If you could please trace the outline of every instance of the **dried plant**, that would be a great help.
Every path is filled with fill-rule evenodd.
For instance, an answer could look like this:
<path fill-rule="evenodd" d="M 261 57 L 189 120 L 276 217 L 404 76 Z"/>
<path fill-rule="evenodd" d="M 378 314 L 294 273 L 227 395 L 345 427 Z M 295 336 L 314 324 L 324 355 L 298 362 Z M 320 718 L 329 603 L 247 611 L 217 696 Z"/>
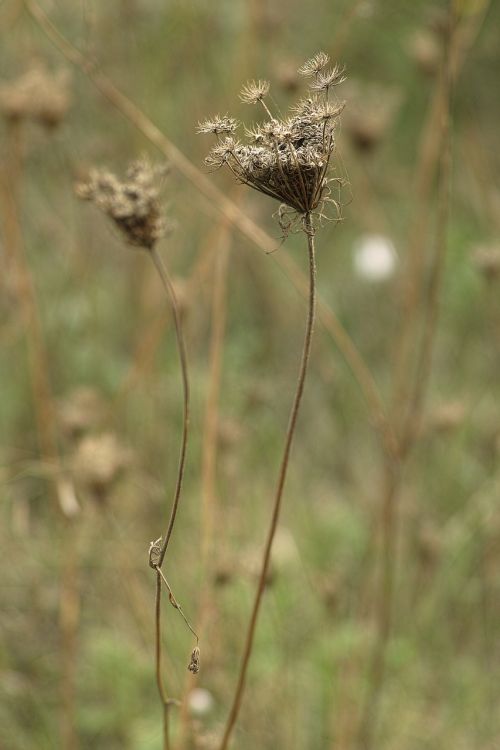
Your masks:
<path fill-rule="evenodd" d="M 217 115 L 198 124 L 198 132 L 216 135 L 216 141 L 205 160 L 206 165 L 211 171 L 227 166 L 238 181 L 277 200 L 282 204 L 278 212 L 280 225 L 285 235 L 302 219 L 304 224 L 306 217 L 327 218 L 326 209 L 328 205 L 335 207 L 335 219 L 340 218 L 340 203 L 332 197 L 331 183 L 341 186 L 343 180 L 330 174 L 331 158 L 335 150 L 335 128 L 344 107 L 343 103 L 330 101 L 329 96 L 331 89 L 345 80 L 343 69 L 337 66 L 326 70 L 329 58 L 322 52 L 299 68 L 299 73 L 310 78 L 309 95 L 299 101 L 285 118 L 274 118 L 265 101 L 271 86 L 267 81 L 250 81 L 242 89 L 239 99 L 248 104 L 261 104 L 268 119 L 254 127 L 245 129 L 246 142 L 242 143 L 234 136 L 240 124 L 233 117 Z"/>
<path fill-rule="evenodd" d="M 158 240 L 165 236 L 169 227 L 168 222 L 162 214 L 159 199 L 160 187 L 158 178 L 165 174 L 165 167 L 155 168 L 144 159 L 131 164 L 127 170 L 125 180 L 121 181 L 112 173 L 106 170 L 92 169 L 87 181 L 76 186 L 77 197 L 94 202 L 103 212 L 111 218 L 123 234 L 128 244 L 149 250 L 153 250 Z"/>
<path fill-rule="evenodd" d="M 216 141 L 205 161 L 206 166 L 213 170 L 226 166 L 238 181 L 281 202 L 278 214 L 280 224 L 285 236 L 293 228 L 302 229 L 307 239 L 309 266 L 309 289 L 307 322 L 297 384 L 292 404 L 271 518 L 260 568 L 259 580 L 246 636 L 243 656 L 232 705 L 219 750 L 227 750 L 240 710 L 259 612 L 269 571 L 272 547 L 278 524 L 291 450 L 309 362 L 316 305 L 316 270 L 314 238 L 318 221 L 326 217 L 325 211 L 328 205 L 334 205 L 336 219 L 340 218 L 340 203 L 331 197 L 331 183 L 335 181 L 340 188 L 341 180 L 330 175 L 331 160 L 335 150 L 335 129 L 344 105 L 330 100 L 330 90 L 344 80 L 344 72 L 338 65 L 328 69 L 329 59 L 325 53 L 319 53 L 297 71 L 310 79 L 310 95 L 301 100 L 284 119 L 273 116 L 265 101 L 271 87 L 267 81 L 251 81 L 243 87 L 240 96 L 242 102 L 261 105 L 267 117 L 264 122 L 246 131 L 247 142 L 243 144 L 234 137 L 239 123 L 228 115 L 214 117 L 199 124 L 197 132 L 215 134 Z"/>
<path fill-rule="evenodd" d="M 155 647 L 156 674 L 158 689 L 163 706 L 164 726 L 164 748 L 169 748 L 169 708 L 176 702 L 168 697 L 163 681 L 161 663 L 161 596 L 163 584 L 167 589 L 170 604 L 179 612 L 196 639 L 196 647 L 191 656 L 188 668 L 193 671 L 194 660 L 193 653 L 197 653 L 196 663 L 199 668 L 199 655 L 198 638 L 175 597 L 161 569 L 174 526 L 181 496 L 185 466 L 188 435 L 190 402 L 187 358 L 179 308 L 173 284 L 156 247 L 157 243 L 167 232 L 170 226 L 164 215 L 160 201 L 160 179 L 165 173 L 165 167 L 153 167 L 145 158 L 131 164 L 127 169 L 125 179 L 121 180 L 109 171 L 96 169 L 91 170 L 88 180 L 76 185 L 77 195 L 82 199 L 91 201 L 111 219 L 121 232 L 129 245 L 146 250 L 152 259 L 171 304 L 174 319 L 183 383 L 183 427 L 178 470 L 172 505 L 165 535 L 149 545 L 148 565 L 156 571 Z"/>

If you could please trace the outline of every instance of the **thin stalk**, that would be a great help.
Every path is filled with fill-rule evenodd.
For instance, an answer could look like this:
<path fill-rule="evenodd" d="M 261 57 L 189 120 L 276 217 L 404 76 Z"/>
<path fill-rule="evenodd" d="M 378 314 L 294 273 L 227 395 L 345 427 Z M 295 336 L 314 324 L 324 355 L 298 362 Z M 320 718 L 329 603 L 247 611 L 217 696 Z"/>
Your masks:
<path fill-rule="evenodd" d="M 60 723 L 61 739 L 61 747 L 65 750 L 79 750 L 79 740 L 76 728 L 77 692 L 78 676 L 78 636 L 80 616 L 79 546 L 78 541 L 80 526 L 64 518 L 62 522 L 64 526 L 62 538 L 63 552 L 63 561 L 61 573 L 59 609 L 59 630 L 61 638 L 61 655 L 62 663 L 61 686 L 61 703 L 62 711 Z"/>
<path fill-rule="evenodd" d="M 170 301 L 173 315 L 183 384 L 183 428 L 177 478 L 172 506 L 157 565 L 160 569 L 164 559 L 176 519 L 184 476 L 189 425 L 190 411 L 190 398 L 186 350 L 182 328 L 179 309 L 174 288 L 166 268 L 157 250 L 153 247 L 150 252 L 151 257 Z"/>
<path fill-rule="evenodd" d="M 161 595 L 162 579 L 161 566 L 164 560 L 175 522 L 182 489 L 185 466 L 189 426 L 190 398 L 188 374 L 187 357 L 179 309 L 174 288 L 165 265 L 155 247 L 150 250 L 151 258 L 160 278 L 170 302 L 173 315 L 180 363 L 183 387 L 183 427 L 177 477 L 172 505 L 166 530 L 155 567 L 157 575 L 156 588 L 155 617 L 155 652 L 156 674 L 158 689 L 163 708 L 163 727 L 164 731 L 163 744 L 164 750 L 170 750 L 169 727 L 169 708 L 171 703 L 167 696 L 162 677 L 161 652 Z"/>
<path fill-rule="evenodd" d="M 398 500 L 402 482 L 402 472 L 415 442 L 421 417 L 425 395 L 428 388 L 443 279 L 447 245 L 451 160 L 450 130 L 452 87 L 452 63 L 454 59 L 456 20 L 450 9 L 450 28 L 445 60 L 440 80 L 440 98 L 443 102 L 439 138 L 441 149 L 438 173 L 437 224 L 434 254 L 430 271 L 427 305 L 421 344 L 418 354 L 413 388 L 407 409 L 401 420 L 398 444 L 399 460 L 389 461 L 387 457 L 385 463 L 384 489 L 381 510 L 381 569 L 380 588 L 377 598 L 377 639 L 374 645 L 369 672 L 367 692 L 361 716 L 357 746 L 362 750 L 369 750 L 374 746 L 380 702 L 386 670 L 386 654 L 392 630 L 396 572 L 397 568 L 397 549 L 400 533 Z"/>
<path fill-rule="evenodd" d="M 401 467 L 395 462 L 391 465 L 387 459 L 384 466 L 381 513 L 379 535 L 380 539 L 381 563 L 379 587 L 377 593 L 377 633 L 369 667 L 367 688 L 362 707 L 358 732 L 358 750 L 367 750 L 372 747 L 377 723 L 382 687 L 385 678 L 386 652 L 392 628 L 392 622 L 398 536 L 398 522 L 397 501 L 401 485 Z"/>
<path fill-rule="evenodd" d="M 219 406 L 224 339 L 226 319 L 226 296 L 227 270 L 230 248 L 229 244 L 230 236 L 230 229 L 225 225 L 223 229 L 224 233 L 217 256 L 214 272 L 214 282 L 212 296 L 212 324 L 209 359 L 209 378 L 203 436 L 202 471 L 202 518 L 201 561 L 204 572 L 212 570 L 211 556 L 213 552 L 214 529 L 216 525 L 217 505 L 216 480 L 217 458 L 217 434 L 219 422 Z M 207 619 L 207 611 L 212 597 L 209 584 L 204 589 L 200 610 L 200 630 Z"/>
<path fill-rule="evenodd" d="M 58 444 L 58 435 L 50 377 L 49 358 L 43 328 L 38 297 L 25 246 L 20 218 L 20 193 L 23 176 L 23 159 L 22 122 L 15 119 L 9 123 L 7 129 L 7 148 L 8 156 L 4 171 L 6 175 L 5 181 L 0 175 L 0 215 L 3 219 L 2 231 L 17 285 L 17 293 L 26 342 L 28 365 L 32 393 L 34 417 L 40 458 L 47 470 L 49 494 L 59 513 L 58 520 L 63 526 L 61 537 L 63 546 L 59 601 L 59 630 L 61 638 L 61 681 L 60 742 L 62 750 L 77 750 L 79 743 L 76 725 L 76 692 L 79 610 L 78 554 L 75 541 L 78 531 L 73 522 L 80 509 L 71 480 L 65 477 Z"/>
<path fill-rule="evenodd" d="M 296 389 L 291 409 L 285 440 L 284 451 L 280 467 L 272 515 L 264 550 L 257 590 L 247 632 L 244 650 L 237 684 L 232 705 L 219 750 L 227 750 L 240 710 L 245 687 L 247 672 L 251 656 L 258 617 L 263 598 L 271 557 L 272 546 L 279 519 L 292 444 L 304 388 L 310 356 L 316 305 L 316 270 L 314 236 L 314 230 L 309 212 L 305 217 L 304 226 L 308 244 L 309 268 L 309 289 L 308 312 L 304 343 Z"/>
<path fill-rule="evenodd" d="M 170 750 L 169 729 L 169 703 L 162 677 L 161 652 L 161 605 L 162 581 L 159 569 L 157 569 L 155 607 L 155 656 L 156 678 L 158 690 L 162 704 L 163 710 L 163 750 Z"/>
<path fill-rule="evenodd" d="M 227 275 L 230 250 L 231 226 L 223 219 L 217 231 L 218 245 L 214 273 L 211 306 L 211 326 L 208 386 L 205 410 L 202 443 L 202 467 L 201 471 L 202 505 L 201 536 L 200 546 L 201 552 L 200 559 L 201 569 L 204 575 L 197 627 L 197 631 L 201 637 L 205 635 L 211 636 L 209 629 L 213 615 L 214 531 L 217 525 L 218 501 L 216 484 L 218 441 L 219 409 L 227 302 Z M 181 700 L 179 740 L 175 750 L 183 750 L 186 746 L 190 718 L 187 698 L 193 685 L 193 675 L 188 675 Z"/>
<path fill-rule="evenodd" d="M 50 492 L 55 503 L 65 518 L 70 518 L 79 511 L 76 500 L 68 505 L 65 502 L 65 495 L 60 492 L 57 477 L 62 475 L 62 469 L 58 446 L 58 439 L 49 369 L 49 357 L 44 336 L 37 291 L 26 252 L 20 218 L 20 188 L 23 176 L 22 141 L 21 122 L 16 120 L 10 123 L 7 129 L 7 147 L 9 156 L 5 168 L 5 182 L 0 176 L 0 210 L 3 220 L 3 234 L 16 282 L 18 299 L 26 338 L 29 372 L 31 383 L 36 431 L 40 455 L 50 472 Z"/>

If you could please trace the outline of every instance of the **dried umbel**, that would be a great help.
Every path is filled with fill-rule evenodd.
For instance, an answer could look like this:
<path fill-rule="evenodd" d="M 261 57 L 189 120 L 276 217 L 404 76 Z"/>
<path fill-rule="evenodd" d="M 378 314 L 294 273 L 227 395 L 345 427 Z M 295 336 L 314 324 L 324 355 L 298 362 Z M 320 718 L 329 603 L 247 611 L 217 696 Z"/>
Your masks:
<path fill-rule="evenodd" d="M 150 250 L 154 247 L 157 241 L 167 233 L 169 226 L 162 212 L 159 197 L 161 186 L 161 178 L 165 173 L 165 167 L 154 167 L 145 159 L 134 162 L 128 167 L 125 179 L 121 180 L 109 171 L 97 169 L 91 170 L 88 180 L 76 186 L 77 195 L 82 199 L 91 201 L 113 220 L 122 232 L 130 245 Z"/>
<path fill-rule="evenodd" d="M 309 78 L 309 95 L 298 102 L 286 118 L 275 118 L 265 102 L 270 86 L 266 81 L 251 81 L 243 87 L 240 97 L 243 102 L 262 106 L 267 117 L 265 121 L 246 131 L 246 142 L 242 142 L 234 136 L 240 123 L 228 116 L 217 116 L 199 124 L 198 132 L 215 134 L 217 141 L 204 162 L 212 171 L 224 166 L 231 170 L 237 180 L 279 201 L 283 206 L 279 212 L 281 227 L 285 229 L 292 223 L 286 217 L 291 211 L 302 217 L 314 214 L 322 216 L 326 203 L 334 204 L 337 218 L 341 207 L 331 196 L 330 182 L 342 183 L 338 177 L 329 177 L 330 160 L 335 150 L 335 128 L 345 104 L 330 101 L 330 94 L 333 88 L 345 80 L 343 70 L 337 66 L 328 69 L 329 59 L 325 53 L 319 53 L 304 64 L 297 72 Z"/>
<path fill-rule="evenodd" d="M 37 66 L 11 82 L 0 85 L 0 110 L 6 119 L 13 120 L 31 119 L 48 128 L 54 128 L 64 119 L 71 102 L 69 87 L 70 78 L 67 70 L 61 70 L 52 74 L 43 66 Z"/>

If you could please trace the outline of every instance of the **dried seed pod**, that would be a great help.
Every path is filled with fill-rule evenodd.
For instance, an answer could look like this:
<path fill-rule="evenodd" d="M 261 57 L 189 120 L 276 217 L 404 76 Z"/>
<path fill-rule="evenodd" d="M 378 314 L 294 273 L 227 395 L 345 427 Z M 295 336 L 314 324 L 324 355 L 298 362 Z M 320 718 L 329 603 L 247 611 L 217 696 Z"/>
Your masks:
<path fill-rule="evenodd" d="M 159 178 L 165 174 L 165 167 L 155 168 L 145 159 L 131 163 L 126 173 L 126 178 L 122 181 L 109 171 L 95 169 L 91 170 L 88 180 L 80 183 L 76 187 L 76 193 L 81 199 L 91 201 L 110 217 L 123 233 L 128 243 L 133 246 L 148 249 L 152 249 L 158 240 L 167 233 L 169 226 L 162 212 L 159 200 L 160 187 Z"/>
<path fill-rule="evenodd" d="M 288 117 L 275 118 L 264 101 L 270 89 L 267 81 L 251 81 L 243 87 L 240 97 L 244 103 L 261 104 L 269 119 L 256 126 L 246 129 L 247 142 L 242 142 L 233 137 L 238 125 L 232 117 L 218 115 L 199 125 L 198 132 L 216 134 L 217 141 L 205 159 L 206 166 L 213 171 L 226 165 L 239 181 L 262 193 L 278 200 L 286 207 L 279 212 L 280 224 L 284 231 L 293 226 L 295 220 L 290 213 L 300 217 L 315 212 L 322 216 L 326 201 L 334 205 L 338 215 L 339 205 L 331 196 L 328 173 L 331 157 L 335 150 L 335 128 L 343 108 L 343 104 L 329 102 L 329 90 L 344 80 L 344 69 L 337 65 L 325 71 L 330 58 L 324 53 L 319 53 L 298 70 L 303 75 L 313 78 L 310 84 L 311 93 L 293 108 Z M 337 184 L 342 181 L 334 177 Z"/>

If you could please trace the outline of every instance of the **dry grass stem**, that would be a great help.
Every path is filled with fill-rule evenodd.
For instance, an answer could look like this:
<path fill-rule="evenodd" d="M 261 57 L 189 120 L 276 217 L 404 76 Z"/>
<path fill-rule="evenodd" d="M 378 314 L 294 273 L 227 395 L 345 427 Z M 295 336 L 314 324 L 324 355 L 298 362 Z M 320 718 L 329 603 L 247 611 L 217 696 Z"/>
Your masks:
<path fill-rule="evenodd" d="M 358 743 L 359 750 L 369 750 L 374 747 L 381 695 L 386 669 L 386 652 L 392 629 L 394 596 L 399 535 L 399 515 L 397 506 L 406 459 L 418 435 L 423 403 L 431 370 L 432 354 L 438 315 L 438 305 L 442 284 L 447 244 L 449 185 L 451 165 L 450 127 L 452 89 L 457 25 L 458 21 L 450 9 L 450 27 L 445 59 L 439 81 L 439 91 L 435 97 L 440 103 L 439 142 L 441 146 L 438 179 L 437 222 L 435 249 L 430 273 L 428 297 L 422 342 L 418 353 L 414 389 L 403 417 L 399 417 L 397 458 L 391 462 L 386 459 L 384 469 L 384 484 L 380 518 L 381 560 L 380 587 L 377 598 L 376 611 L 377 638 L 373 650 L 369 667 L 368 684 L 359 724 Z"/>
<path fill-rule="evenodd" d="M 9 258 L 17 284 L 17 293 L 27 346 L 29 375 L 31 384 L 38 447 L 45 474 L 48 478 L 49 492 L 59 513 L 59 522 L 63 524 L 61 536 L 63 548 L 62 558 L 66 563 L 61 572 L 59 599 L 59 627 L 61 638 L 61 686 L 60 742 L 63 750 L 77 750 L 76 717 L 77 637 L 79 621 L 79 595 L 77 550 L 74 542 L 77 531 L 73 523 L 79 513 L 80 508 L 72 481 L 66 476 L 59 450 L 58 436 L 49 366 L 49 356 L 44 337 L 37 292 L 26 253 L 19 215 L 20 211 L 19 196 L 23 175 L 23 143 L 22 139 L 23 115 L 8 118 L 7 136 L 8 140 L 8 160 L 5 170 L 5 181 L 0 175 L 0 212 L 3 216 L 3 236 L 9 251 Z"/>

